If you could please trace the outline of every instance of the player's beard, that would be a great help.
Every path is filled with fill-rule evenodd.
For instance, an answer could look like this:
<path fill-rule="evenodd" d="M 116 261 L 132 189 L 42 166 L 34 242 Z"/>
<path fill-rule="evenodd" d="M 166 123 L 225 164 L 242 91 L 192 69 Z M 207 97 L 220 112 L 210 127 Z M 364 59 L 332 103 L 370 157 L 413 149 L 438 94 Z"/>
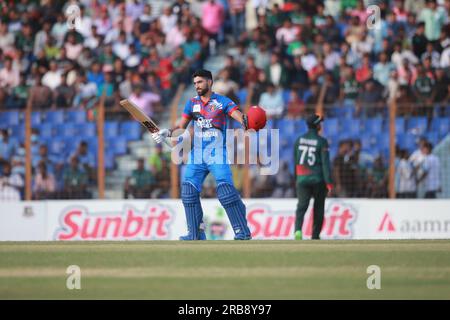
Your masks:
<path fill-rule="evenodd" d="M 197 89 L 197 92 L 199 96 L 204 96 L 208 93 L 210 89 L 208 85 L 206 88 L 200 89 L 202 88 Z"/>

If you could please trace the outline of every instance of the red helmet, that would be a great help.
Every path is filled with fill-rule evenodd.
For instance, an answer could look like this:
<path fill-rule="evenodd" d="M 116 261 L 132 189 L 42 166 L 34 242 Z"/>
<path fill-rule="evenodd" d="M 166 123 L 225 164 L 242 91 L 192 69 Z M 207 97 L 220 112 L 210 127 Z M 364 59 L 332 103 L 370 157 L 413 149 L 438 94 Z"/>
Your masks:
<path fill-rule="evenodd" d="M 253 129 L 257 131 L 265 127 L 267 119 L 265 110 L 258 106 L 251 106 L 248 111 L 247 113 L 248 121 L 248 129 Z"/>

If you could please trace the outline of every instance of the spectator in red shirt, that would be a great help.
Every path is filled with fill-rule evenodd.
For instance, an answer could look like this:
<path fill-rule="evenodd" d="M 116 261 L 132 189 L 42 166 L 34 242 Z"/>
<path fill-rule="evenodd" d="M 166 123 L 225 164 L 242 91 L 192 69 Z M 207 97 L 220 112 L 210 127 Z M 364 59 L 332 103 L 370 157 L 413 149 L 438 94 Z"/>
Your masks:
<path fill-rule="evenodd" d="M 167 104 L 169 102 L 171 94 L 173 93 L 171 89 L 172 89 L 172 85 L 171 81 L 173 74 L 173 68 L 170 56 L 166 58 L 164 58 L 160 59 L 159 67 L 156 71 L 156 74 L 159 79 L 162 92 L 162 102 L 163 104 Z"/>
<path fill-rule="evenodd" d="M 259 74 L 263 72 L 262 70 L 256 67 L 255 62 L 253 57 L 248 57 L 247 60 L 247 68 L 245 72 L 244 73 L 244 85 L 247 87 L 254 84 L 258 80 L 259 76 Z"/>
<path fill-rule="evenodd" d="M 289 99 L 287 107 L 287 116 L 288 118 L 297 119 L 304 115 L 305 111 L 305 106 L 304 102 L 300 99 L 298 92 L 295 90 L 291 90 Z"/>
<path fill-rule="evenodd" d="M 356 71 L 355 75 L 357 82 L 361 83 L 369 79 L 371 72 L 372 68 L 370 64 L 369 54 L 365 54 L 363 57 L 362 61 L 362 65 Z"/>

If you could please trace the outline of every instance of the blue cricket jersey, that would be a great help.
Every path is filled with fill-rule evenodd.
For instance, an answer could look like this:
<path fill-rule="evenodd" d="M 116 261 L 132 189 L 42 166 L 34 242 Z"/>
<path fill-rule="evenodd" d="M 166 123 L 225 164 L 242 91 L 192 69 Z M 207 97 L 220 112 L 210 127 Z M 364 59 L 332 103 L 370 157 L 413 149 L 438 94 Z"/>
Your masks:
<path fill-rule="evenodd" d="M 188 119 L 194 120 L 194 132 L 193 145 L 194 149 L 199 149 L 212 148 L 215 146 L 222 146 L 224 151 L 226 148 L 226 116 L 231 114 L 239 108 L 232 100 L 225 96 L 220 95 L 213 92 L 208 102 L 204 103 L 201 100 L 199 96 L 197 96 L 191 99 L 186 103 L 182 116 Z M 222 137 L 221 141 L 217 138 Z"/>

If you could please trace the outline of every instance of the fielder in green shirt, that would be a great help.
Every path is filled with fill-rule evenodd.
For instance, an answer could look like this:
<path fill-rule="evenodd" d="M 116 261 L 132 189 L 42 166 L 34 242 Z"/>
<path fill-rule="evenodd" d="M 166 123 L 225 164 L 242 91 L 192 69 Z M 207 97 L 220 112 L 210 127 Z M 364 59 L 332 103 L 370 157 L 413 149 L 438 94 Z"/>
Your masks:
<path fill-rule="evenodd" d="M 294 155 L 295 159 L 295 171 L 298 202 L 296 213 L 295 230 L 295 240 L 302 240 L 302 228 L 304 217 L 309 205 L 311 198 L 314 198 L 314 205 L 313 224 L 312 239 L 320 239 L 319 235 L 321 231 L 324 217 L 325 198 L 332 188 L 328 141 L 318 134 L 321 127 L 320 123 L 324 120 L 322 117 L 314 114 L 306 119 L 308 128 L 308 132 L 297 139 L 295 143 Z"/>

